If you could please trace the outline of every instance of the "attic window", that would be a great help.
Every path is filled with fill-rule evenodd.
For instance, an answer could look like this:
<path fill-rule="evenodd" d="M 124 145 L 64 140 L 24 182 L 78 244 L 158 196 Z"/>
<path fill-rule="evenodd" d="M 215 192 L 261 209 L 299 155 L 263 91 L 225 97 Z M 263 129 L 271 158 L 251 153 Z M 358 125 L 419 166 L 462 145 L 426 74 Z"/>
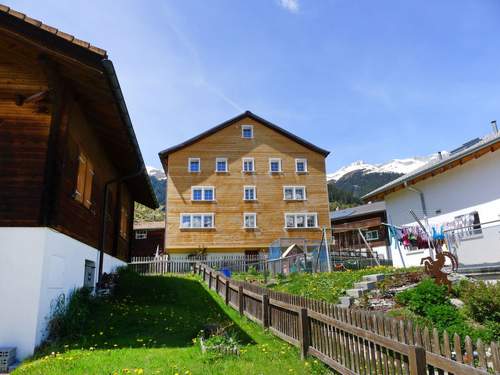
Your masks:
<path fill-rule="evenodd" d="M 253 125 L 242 125 L 241 130 L 242 128 L 242 138 L 248 139 L 252 139 L 253 137 Z"/>

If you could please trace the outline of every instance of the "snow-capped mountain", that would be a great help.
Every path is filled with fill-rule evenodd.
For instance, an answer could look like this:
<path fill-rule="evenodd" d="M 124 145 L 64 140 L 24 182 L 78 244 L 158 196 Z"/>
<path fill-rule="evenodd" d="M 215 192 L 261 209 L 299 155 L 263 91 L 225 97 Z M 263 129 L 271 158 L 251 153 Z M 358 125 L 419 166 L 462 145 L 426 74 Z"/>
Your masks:
<path fill-rule="evenodd" d="M 363 161 L 356 161 L 339 169 L 333 173 L 327 175 L 327 181 L 337 181 L 349 173 L 357 171 L 361 171 L 365 174 L 376 173 L 388 173 L 407 174 L 438 158 L 439 157 L 438 153 L 423 157 L 416 157 L 401 159 L 395 159 L 383 164 L 370 164 Z M 448 152 L 442 152 L 444 157 Z"/>
<path fill-rule="evenodd" d="M 165 180 L 166 178 L 164 171 L 160 169 L 150 166 L 146 166 L 146 168 L 147 172 L 150 177 L 152 176 L 159 180 Z"/>

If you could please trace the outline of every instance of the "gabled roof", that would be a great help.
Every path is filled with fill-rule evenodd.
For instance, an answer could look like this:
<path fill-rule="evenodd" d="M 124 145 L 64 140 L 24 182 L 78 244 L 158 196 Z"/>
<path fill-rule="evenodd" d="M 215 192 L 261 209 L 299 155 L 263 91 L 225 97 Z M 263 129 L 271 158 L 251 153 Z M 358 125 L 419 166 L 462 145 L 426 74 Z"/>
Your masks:
<path fill-rule="evenodd" d="M 421 167 L 390 182 L 382 187 L 378 188 L 362 197 L 363 200 L 376 199 L 381 199 L 386 195 L 403 188 L 407 184 L 413 184 L 436 175 L 463 164 L 466 162 L 479 157 L 491 151 L 492 152 L 500 149 L 500 132 L 496 132 L 485 137 L 468 142 L 454 150 L 449 155 L 443 155 L 441 159 L 437 159 L 433 160 Z"/>
<path fill-rule="evenodd" d="M 160 159 L 162 159 L 169 154 L 179 150 L 195 143 L 245 118 L 250 118 L 285 136 L 309 149 L 318 153 L 326 157 L 330 152 L 314 145 L 313 144 L 270 122 L 260 117 L 249 111 L 245 111 L 245 112 L 203 132 L 198 135 L 179 144 L 166 149 L 159 153 Z"/>
<path fill-rule="evenodd" d="M 357 217 L 380 212 L 386 212 L 386 206 L 384 201 L 380 201 L 345 209 L 330 212 L 330 220 L 339 220 Z"/>
<path fill-rule="evenodd" d="M 58 74 L 67 81 L 86 105 L 88 117 L 99 140 L 104 146 L 110 158 L 121 176 L 137 174 L 138 170 L 144 169 L 139 175 L 126 181 L 136 202 L 155 208 L 159 206 L 142 157 L 113 64 L 108 58 L 106 51 L 74 37 L 57 29 L 0 4 L 0 30 L 1 38 L 27 49 L 31 53 L 23 58 L 23 63 L 37 64 L 39 56 L 44 56 L 57 66 Z"/>

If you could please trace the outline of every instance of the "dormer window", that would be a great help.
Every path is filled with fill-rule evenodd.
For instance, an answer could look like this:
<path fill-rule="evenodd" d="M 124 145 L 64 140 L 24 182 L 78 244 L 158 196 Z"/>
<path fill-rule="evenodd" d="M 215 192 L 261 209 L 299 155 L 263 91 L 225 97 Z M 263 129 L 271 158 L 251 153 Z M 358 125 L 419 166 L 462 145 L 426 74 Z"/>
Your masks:
<path fill-rule="evenodd" d="M 201 170 L 201 163 L 200 158 L 189 158 L 188 165 L 188 171 L 192 173 L 199 173 Z"/>
<path fill-rule="evenodd" d="M 282 171 L 282 164 L 281 159 L 277 158 L 270 158 L 269 161 L 269 172 L 272 173 L 281 173 Z"/>
<path fill-rule="evenodd" d="M 241 129 L 242 131 L 242 138 L 248 139 L 252 139 L 253 137 L 253 125 L 242 125 Z"/>
<path fill-rule="evenodd" d="M 307 173 L 307 159 L 301 158 L 299 159 L 295 159 L 296 171 L 296 173 Z"/>

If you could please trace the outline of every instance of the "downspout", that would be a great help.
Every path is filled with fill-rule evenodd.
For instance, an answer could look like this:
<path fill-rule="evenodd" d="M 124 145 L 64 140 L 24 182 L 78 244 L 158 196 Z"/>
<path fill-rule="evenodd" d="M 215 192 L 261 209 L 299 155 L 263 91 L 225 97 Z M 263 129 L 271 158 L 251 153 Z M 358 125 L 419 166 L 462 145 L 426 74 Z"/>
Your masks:
<path fill-rule="evenodd" d="M 145 172 L 146 168 L 142 166 L 138 171 L 132 174 L 118 178 L 113 179 L 106 182 L 104 188 L 104 203 L 102 212 L 101 229 L 101 233 L 99 247 L 99 259 L 98 276 L 98 280 L 97 287 L 99 288 L 101 284 L 103 272 L 103 265 L 106 233 L 107 227 L 106 212 L 108 204 L 108 194 L 109 188 L 111 184 L 116 183 L 120 184 L 127 180 L 137 177 L 141 175 Z"/>

